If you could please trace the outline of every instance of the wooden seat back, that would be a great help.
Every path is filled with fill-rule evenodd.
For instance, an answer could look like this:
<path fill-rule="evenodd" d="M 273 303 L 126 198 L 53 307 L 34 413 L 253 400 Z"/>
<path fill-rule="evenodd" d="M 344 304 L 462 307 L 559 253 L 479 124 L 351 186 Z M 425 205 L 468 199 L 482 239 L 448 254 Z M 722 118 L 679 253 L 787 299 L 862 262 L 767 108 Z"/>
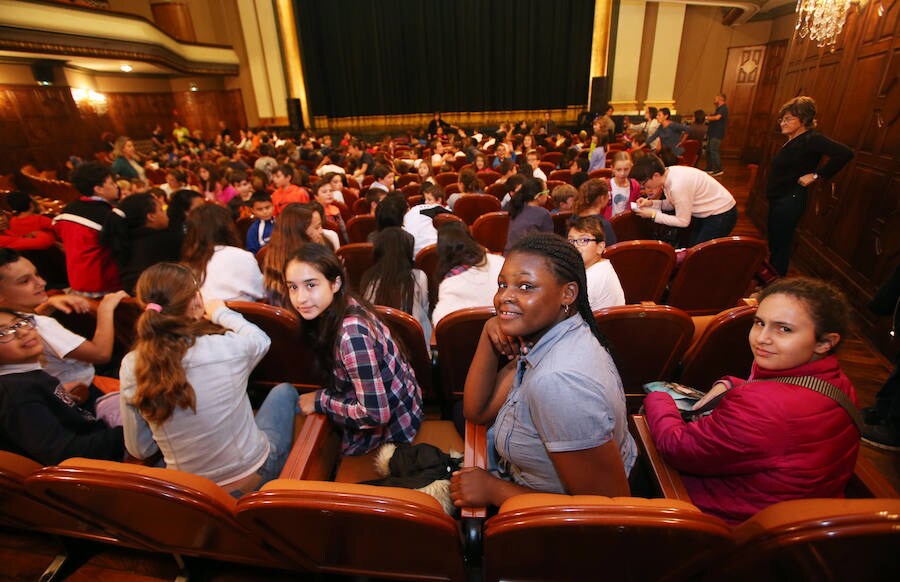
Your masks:
<path fill-rule="evenodd" d="M 502 505 L 497 515 L 487 520 L 484 527 L 484 579 L 488 581 L 511 580 L 591 580 L 595 579 L 638 580 L 684 579 L 704 566 L 713 557 L 730 548 L 733 542 L 730 527 L 722 520 L 704 514 L 694 506 L 682 501 L 628 497 L 616 498 L 580 495 L 525 494 L 511 498 Z M 651 547 L 653 556 L 648 560 L 647 552 Z"/>
<path fill-rule="evenodd" d="M 709 571 L 709 578 L 735 581 L 754 580 L 895 580 L 900 578 L 900 560 L 897 556 L 897 549 L 900 545 L 900 499 L 811 499 L 781 502 L 764 509 L 735 529 L 734 534 L 737 544 L 733 551 L 723 556 Z"/>
<path fill-rule="evenodd" d="M 753 360 L 753 355 L 748 342 L 748 336 L 754 320 L 757 307 L 744 305 L 724 311 L 713 318 L 696 341 L 691 346 L 684 356 L 678 378 L 680 383 L 705 391 L 709 389 L 715 381 L 724 376 L 729 375 L 745 378 L 749 376 Z"/>
<path fill-rule="evenodd" d="M 337 256 L 342 260 L 347 276 L 347 283 L 350 289 L 356 291 L 360 290 L 359 286 L 363 275 L 374 263 L 374 243 L 362 242 L 360 243 L 351 243 L 340 247 L 336 252 Z"/>
<path fill-rule="evenodd" d="M 468 370 L 477 347 L 485 322 L 496 313 L 492 307 L 477 307 L 455 311 L 440 319 L 434 330 L 438 353 L 438 366 L 441 379 L 441 387 L 444 395 L 448 400 L 461 398 Z"/>
<path fill-rule="evenodd" d="M 288 309 L 252 302 L 233 301 L 227 302 L 227 306 L 240 314 L 248 321 L 256 325 L 270 337 L 272 346 L 250 375 L 250 382 L 272 385 L 284 382 L 289 382 L 307 389 L 320 387 L 325 378 L 318 366 L 312 347 L 302 334 L 302 324 L 299 317 Z"/>
<path fill-rule="evenodd" d="M 353 216 L 346 222 L 346 226 L 348 237 L 350 243 L 364 243 L 368 241 L 368 236 L 376 230 L 376 222 L 374 214 L 362 214 Z"/>
<path fill-rule="evenodd" d="M 602 255 L 611 262 L 625 294 L 626 303 L 630 304 L 639 303 L 643 301 L 660 302 L 675 266 L 676 259 L 674 249 L 669 245 L 660 241 L 650 240 L 626 240 L 607 247 Z"/>
<path fill-rule="evenodd" d="M 697 245 L 688 250 L 670 285 L 666 303 L 684 310 L 694 315 L 714 314 L 737 305 L 739 300 L 746 294 L 767 252 L 766 242 L 760 239 L 738 236 L 714 239 Z"/>
<path fill-rule="evenodd" d="M 0 451 L 0 525 L 11 528 L 42 532 L 66 536 L 74 536 L 109 543 L 118 543 L 122 541 L 87 521 L 81 519 L 62 509 L 57 508 L 44 502 L 28 492 L 25 486 L 25 479 L 42 468 L 40 464 L 28 458 L 6 451 Z"/>
<path fill-rule="evenodd" d="M 401 341 L 415 374 L 424 398 L 429 399 L 434 396 L 432 360 L 429 347 L 426 342 L 430 342 L 430 338 L 425 338 L 422 327 L 414 317 L 398 309 L 384 306 L 376 306 L 378 313 L 390 330 L 392 336 Z"/>
<path fill-rule="evenodd" d="M 57 466 L 46 467 L 30 475 L 26 480 L 27 491 L 42 500 L 67 509 L 81 518 L 102 525 L 103 529 L 120 539 L 129 540 L 150 550 L 267 566 L 286 565 L 285 560 L 277 553 L 270 551 L 234 519 L 235 501 L 226 491 L 207 479 L 179 471 L 138 465 L 73 457 Z"/>
<path fill-rule="evenodd" d="M 322 572 L 377 576 L 393 579 L 422 580 L 464 580 L 462 552 L 456 523 L 430 495 L 413 490 L 357 484 L 279 479 L 266 484 L 260 491 L 244 496 L 238 503 L 237 520 L 280 553 L 297 563 L 309 562 Z"/>
<path fill-rule="evenodd" d="M 472 225 L 471 230 L 472 237 L 480 244 L 486 248 L 491 252 L 498 253 L 502 253 L 506 245 L 510 219 L 508 212 L 502 211 L 485 213 L 478 217 Z"/>
<path fill-rule="evenodd" d="M 643 384 L 653 381 L 672 379 L 677 366 L 689 345 L 693 334 L 693 323 L 689 315 L 681 310 L 667 306 L 626 305 L 607 308 L 594 312 L 595 319 L 602 333 L 608 341 L 629 402 L 630 409 L 644 398 Z"/>
<path fill-rule="evenodd" d="M 468 225 L 472 225 L 478 217 L 490 212 L 497 212 L 501 210 L 500 205 L 500 201 L 494 196 L 487 194 L 467 194 L 457 200 L 454 207 L 454 213 Z"/>

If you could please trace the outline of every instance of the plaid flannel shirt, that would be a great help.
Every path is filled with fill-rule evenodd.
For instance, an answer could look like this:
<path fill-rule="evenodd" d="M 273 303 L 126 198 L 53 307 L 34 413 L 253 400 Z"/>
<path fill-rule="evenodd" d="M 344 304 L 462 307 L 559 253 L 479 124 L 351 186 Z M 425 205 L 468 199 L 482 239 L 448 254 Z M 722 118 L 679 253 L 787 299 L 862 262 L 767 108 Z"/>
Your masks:
<path fill-rule="evenodd" d="M 348 455 L 365 454 L 385 442 L 412 442 L 424 416 L 421 391 L 412 369 L 399 350 L 386 326 L 372 316 L 364 316 L 362 307 L 350 298 L 348 311 L 344 318 L 335 348 L 334 386 L 320 392 L 315 404 L 316 411 L 325 414 L 344 427 L 342 453 Z"/>

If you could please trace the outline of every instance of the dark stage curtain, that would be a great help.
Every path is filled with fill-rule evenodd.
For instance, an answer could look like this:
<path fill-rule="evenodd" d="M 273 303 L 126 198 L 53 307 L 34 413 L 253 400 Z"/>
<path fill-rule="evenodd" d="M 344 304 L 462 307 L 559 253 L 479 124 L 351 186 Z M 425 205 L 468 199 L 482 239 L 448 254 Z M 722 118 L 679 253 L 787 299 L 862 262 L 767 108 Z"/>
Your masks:
<path fill-rule="evenodd" d="M 594 10 L 593 0 L 293 0 L 312 114 L 334 117 L 408 113 L 556 108 L 586 103 Z"/>

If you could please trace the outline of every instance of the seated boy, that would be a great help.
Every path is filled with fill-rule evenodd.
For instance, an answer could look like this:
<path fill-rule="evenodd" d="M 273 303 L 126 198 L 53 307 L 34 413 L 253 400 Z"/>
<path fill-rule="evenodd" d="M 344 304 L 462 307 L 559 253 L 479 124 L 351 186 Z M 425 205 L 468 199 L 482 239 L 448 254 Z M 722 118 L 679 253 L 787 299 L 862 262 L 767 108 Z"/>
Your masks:
<path fill-rule="evenodd" d="M 125 452 L 122 427 L 98 419 L 97 411 L 91 405 L 79 406 L 70 393 L 58 380 L 42 370 L 39 362 L 42 352 L 41 338 L 31 317 L 6 308 L 0 308 L 0 449 L 26 456 L 45 465 L 53 465 L 73 456 L 121 461 Z M 98 404 L 97 408 L 118 408 L 117 396 L 109 395 L 109 406 Z M 107 409 L 102 415 L 111 418 Z"/>
<path fill-rule="evenodd" d="M 97 325 L 93 338 L 88 340 L 66 329 L 55 319 L 46 315 L 58 309 L 66 313 L 88 311 L 91 303 L 85 298 L 74 295 L 57 295 L 49 298 L 45 291 L 45 282 L 37 273 L 33 264 L 13 250 L 2 248 L 0 252 L 0 307 L 27 314 L 35 314 L 35 323 L 43 341 L 44 370 L 64 384 L 71 383 L 92 387 L 95 373 L 93 365 L 107 363 L 112 355 L 114 338 L 113 315 L 119 303 L 127 294 L 123 291 L 108 294 L 101 300 L 97 309 Z M 101 393 L 94 387 L 90 392 L 93 401 Z"/>
<path fill-rule="evenodd" d="M 555 187 L 551 194 L 555 207 L 551 212 L 551 214 L 557 214 L 561 212 L 573 212 L 574 199 L 577 194 L 577 190 L 572 185 L 566 184 Z"/>
<path fill-rule="evenodd" d="M 40 214 L 36 203 L 29 195 L 16 191 L 7 194 L 7 203 L 13 211 L 0 241 L 0 246 L 22 250 L 39 250 L 48 248 L 54 244 L 57 240 L 54 232 L 51 219 Z"/>
<path fill-rule="evenodd" d="M 255 254 L 269 242 L 274 228 L 275 220 L 273 217 L 274 207 L 271 198 L 267 192 L 260 191 L 253 194 L 250 199 L 249 204 L 254 217 L 254 220 L 248 229 L 245 248 L 250 252 Z"/>

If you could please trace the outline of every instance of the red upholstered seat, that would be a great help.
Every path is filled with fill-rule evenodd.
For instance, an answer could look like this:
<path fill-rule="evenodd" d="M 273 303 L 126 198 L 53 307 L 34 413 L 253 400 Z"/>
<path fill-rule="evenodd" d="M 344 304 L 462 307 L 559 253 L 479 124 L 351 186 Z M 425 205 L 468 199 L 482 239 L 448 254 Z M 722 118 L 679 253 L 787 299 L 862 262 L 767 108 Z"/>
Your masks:
<path fill-rule="evenodd" d="M 754 238 L 735 236 L 715 239 L 696 245 L 688 250 L 670 285 L 666 303 L 684 310 L 694 315 L 714 314 L 737 305 L 738 301 L 748 292 L 754 276 L 767 253 L 766 241 Z"/>
<path fill-rule="evenodd" d="M 501 211 L 485 213 L 477 218 L 471 228 L 472 237 L 480 244 L 486 248 L 491 252 L 502 253 L 506 245 L 509 225 L 509 212 Z"/>
<path fill-rule="evenodd" d="M 675 252 L 671 246 L 660 241 L 650 240 L 628 240 L 606 247 L 603 256 L 611 262 L 625 293 L 626 303 L 632 304 L 644 301 L 660 302 L 675 265 Z"/>

